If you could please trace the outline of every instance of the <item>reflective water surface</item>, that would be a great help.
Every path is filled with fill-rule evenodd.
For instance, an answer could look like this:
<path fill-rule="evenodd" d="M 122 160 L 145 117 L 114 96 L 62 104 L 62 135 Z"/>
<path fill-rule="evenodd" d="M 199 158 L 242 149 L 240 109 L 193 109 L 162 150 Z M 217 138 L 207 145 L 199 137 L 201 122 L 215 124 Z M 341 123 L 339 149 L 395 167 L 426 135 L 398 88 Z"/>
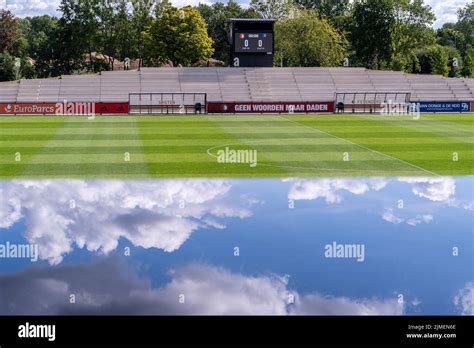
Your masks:
<path fill-rule="evenodd" d="M 474 179 L 470 177 L 330 179 L 86 181 L 80 180 L 0 181 L 0 314 L 316 314 L 320 315 L 407 314 L 473 314 L 474 278 L 473 251 L 474 247 L 473 190 Z"/>

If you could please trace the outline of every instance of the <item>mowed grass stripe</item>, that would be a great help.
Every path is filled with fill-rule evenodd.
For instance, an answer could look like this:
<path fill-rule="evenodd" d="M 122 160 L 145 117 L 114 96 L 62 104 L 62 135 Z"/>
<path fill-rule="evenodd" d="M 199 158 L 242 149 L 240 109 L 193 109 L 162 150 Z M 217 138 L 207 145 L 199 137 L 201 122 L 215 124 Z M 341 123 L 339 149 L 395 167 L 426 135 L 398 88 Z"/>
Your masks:
<path fill-rule="evenodd" d="M 380 173 L 387 175 L 392 171 L 399 168 L 391 161 L 384 161 L 388 163 L 380 163 L 380 161 L 357 161 L 352 162 L 330 161 L 284 161 L 277 164 L 270 162 L 262 162 L 256 167 L 252 167 L 248 164 L 218 164 L 213 161 L 193 163 L 192 170 L 186 162 L 164 162 L 147 164 L 149 170 L 155 177 L 168 176 L 176 176 L 177 171 L 180 175 L 197 177 L 218 176 L 230 177 L 235 175 L 252 176 L 256 175 L 267 176 L 271 174 L 281 177 L 291 173 L 298 173 L 302 170 L 308 173 L 333 176 L 339 172 L 343 175 L 349 173 L 364 173 L 364 175 L 372 175 Z M 144 176 L 142 163 L 104 163 L 100 166 L 105 172 L 97 171 L 97 163 L 46 163 L 38 164 L 34 163 L 28 166 L 28 171 L 23 172 L 19 177 L 30 178 L 30 177 L 69 176 L 83 175 L 88 178 L 99 178 L 112 173 L 121 178 L 131 174 Z M 13 169 L 11 165 L 0 165 L 0 171 L 4 177 Z M 407 168 L 401 172 L 407 175 L 416 175 L 416 170 Z"/>
<path fill-rule="evenodd" d="M 216 139 L 192 140 L 194 139 L 178 140 L 159 140 L 153 141 L 145 140 L 141 142 L 137 140 L 131 141 L 102 141 L 93 141 L 93 144 L 86 147 L 83 146 L 84 142 L 75 140 L 58 142 L 62 147 L 67 148 L 71 151 L 78 149 L 94 148 L 98 151 L 110 148 L 115 152 L 119 148 L 129 147 L 132 148 L 143 144 L 144 150 L 148 152 L 155 152 L 161 148 L 165 151 L 180 152 L 196 149 L 200 149 L 204 146 L 211 147 L 214 145 L 222 145 L 243 143 L 252 145 L 269 146 L 276 146 L 275 151 L 294 151 L 293 147 L 297 147 L 302 150 L 314 150 L 331 151 L 331 147 L 338 150 L 346 148 L 335 138 L 331 139 L 305 138 L 264 139 L 246 138 L 237 139 L 227 137 L 223 139 L 216 137 Z M 466 151 L 473 150 L 472 144 L 449 141 L 443 143 L 438 137 L 435 142 L 431 141 L 399 141 L 387 139 L 380 141 L 376 139 L 365 139 L 358 143 L 367 146 L 373 144 L 378 145 L 382 145 L 387 149 L 397 151 L 426 151 L 439 150 L 444 151 L 454 148 L 458 151 Z M 0 154 L 10 153 L 20 149 L 24 152 L 44 145 L 47 141 L 6 141 L 0 143 Z M 49 151 L 63 151 L 59 148 L 47 149 Z M 283 141 L 285 145 L 281 145 Z"/>
<path fill-rule="evenodd" d="M 339 161 L 343 162 L 346 161 L 351 163 L 351 165 L 363 171 L 374 171 L 382 169 L 374 164 L 383 160 L 385 167 L 390 169 L 397 168 L 420 175 L 421 173 L 428 174 L 422 169 L 399 160 L 363 147 L 360 145 L 320 131 L 319 130 L 294 121 L 290 118 L 276 116 L 273 118 L 286 120 L 287 124 L 286 128 L 288 133 L 297 133 L 303 129 L 310 129 L 315 135 L 315 139 L 325 138 L 329 141 L 337 143 L 345 157 L 341 156 Z M 320 158 L 320 154 L 324 151 L 323 148 L 317 145 L 306 145 L 301 147 L 300 152 L 304 155 L 304 159 L 309 163 L 322 163 L 326 166 L 324 169 L 337 171 L 338 166 L 334 166 L 334 163 L 326 163 Z M 374 161 L 358 161 L 351 158 L 350 153 L 364 152 Z M 228 132 L 232 133 L 233 129 L 225 124 L 219 124 Z M 279 146 L 287 147 L 284 140 L 278 138 Z M 252 144 L 258 151 L 263 151 L 259 144 Z M 250 122 L 245 126 L 255 129 L 255 125 Z M 319 118 L 316 117 L 307 119 L 313 122 Z M 262 139 L 266 138 L 265 132 L 261 132 Z M 276 158 L 269 157 L 272 160 L 276 161 Z M 318 168 L 322 168 L 320 164 Z"/>
<path fill-rule="evenodd" d="M 13 177 L 77 177 L 100 178 L 193 177 L 243 177 L 290 176 L 428 175 L 422 170 L 402 161 L 412 162 L 421 167 L 430 167 L 440 175 L 472 175 L 473 151 L 472 144 L 455 138 L 464 139 L 473 129 L 460 130 L 457 123 L 453 125 L 421 119 L 419 124 L 428 121 L 427 127 L 411 128 L 409 120 L 378 120 L 369 116 L 289 116 L 303 122 L 296 123 L 279 116 L 238 116 L 154 117 L 101 117 L 91 121 L 84 118 L 42 118 L 47 123 L 41 124 L 41 118 L 0 118 L 0 176 L 4 178 Z M 252 168 L 247 164 L 218 164 L 215 157 L 208 156 L 207 151 L 212 147 L 215 151 L 225 145 L 237 149 L 257 149 L 259 166 Z M 15 150 L 22 153 L 22 164 L 13 162 Z M 450 159 L 456 147 L 460 160 L 454 164 Z M 126 151 L 130 153 L 131 161 L 124 164 L 123 155 Z M 3 128 L 3 122 L 16 123 L 16 127 Z M 349 155 L 350 161 L 343 161 L 344 151 Z M 309 123 L 312 127 L 302 124 Z"/>
<path fill-rule="evenodd" d="M 436 134 L 430 133 L 431 137 L 436 140 L 437 144 L 430 145 L 402 144 L 392 145 L 375 141 L 361 141 L 346 134 L 345 138 L 354 143 L 359 144 L 388 155 L 424 168 L 429 171 L 435 171 L 438 167 L 433 163 L 427 155 L 424 159 L 413 159 L 406 155 L 411 150 L 417 150 L 422 151 L 436 150 L 451 156 L 451 161 L 445 164 L 452 167 L 452 174 L 461 174 L 466 172 L 461 168 L 466 168 L 471 171 L 473 170 L 473 162 L 469 156 L 461 156 L 473 150 L 472 144 L 468 142 L 455 142 L 452 138 L 440 135 L 442 132 L 443 124 L 438 124 L 439 130 L 435 129 Z M 398 130 L 402 130 L 409 124 L 413 127 L 412 131 L 417 132 L 424 132 L 423 127 L 419 131 L 420 125 L 425 119 L 409 122 L 401 120 L 399 124 L 392 118 L 390 123 L 386 122 L 386 117 L 381 119 L 380 116 L 371 117 L 369 116 L 364 116 L 365 119 L 377 126 L 381 123 L 388 129 Z M 310 127 L 315 125 L 314 120 L 309 120 L 302 118 L 294 117 L 294 120 Z M 460 163 L 452 160 L 454 153 L 458 153 L 459 157 L 463 158 Z M 329 133 L 333 130 L 323 124 L 319 128 L 325 132 Z"/>
<path fill-rule="evenodd" d="M 398 126 L 393 128 L 394 132 L 401 127 L 415 131 L 420 135 L 424 134 L 430 136 L 436 135 L 455 140 L 455 141 L 459 142 L 474 143 L 474 127 L 467 127 L 464 125 L 442 120 L 429 118 L 422 116 L 420 119 L 408 121 L 404 120 L 395 120 L 389 117 L 382 117 L 378 116 L 373 119 L 384 124 L 388 124 Z"/>
<path fill-rule="evenodd" d="M 7 154 L 9 159 L 7 167 L 2 166 L 0 170 L 0 177 L 10 178 L 19 176 L 26 168 L 29 162 L 25 159 L 25 155 L 34 156 L 40 153 L 45 146 L 53 139 L 55 135 L 64 125 L 64 121 L 60 122 L 52 123 L 45 129 L 45 137 L 40 141 L 36 141 L 34 147 L 30 147 L 26 153 L 23 150 L 23 142 L 20 142 L 13 146 L 12 146 L 11 142 L 0 143 L 0 153 L 3 155 Z M 5 119 L 10 120 L 10 117 L 0 117 L 0 136 L 4 135 L 6 130 L 3 126 Z M 15 117 L 17 124 L 22 125 L 23 119 L 22 117 Z M 23 134 L 28 134 L 28 128 L 22 128 Z"/>
<path fill-rule="evenodd" d="M 462 125 L 474 126 L 474 118 L 469 114 L 458 114 L 452 115 L 454 114 L 448 115 L 440 114 L 432 115 L 428 114 L 424 114 L 423 119 L 441 120 L 450 122 Z"/>
<path fill-rule="evenodd" d="M 210 166 L 208 167 L 209 175 L 213 176 L 217 174 L 224 175 L 229 170 L 232 172 L 236 170 L 235 166 L 228 167 L 224 164 L 218 163 L 216 159 L 208 155 L 208 149 L 217 143 L 216 141 L 223 142 L 221 141 L 234 143 L 238 140 L 230 134 L 222 131 L 218 126 L 207 117 L 202 117 L 200 120 L 201 125 L 205 119 L 206 120 L 205 127 L 207 129 L 212 129 L 214 134 L 221 135 L 224 139 L 219 139 L 215 139 L 212 135 L 208 140 L 200 142 L 191 137 L 191 141 L 195 144 L 190 152 L 188 149 L 177 147 L 181 150 L 181 153 L 195 153 L 197 157 L 205 156 L 206 159 L 200 163 Z M 158 167 L 153 166 L 153 162 L 156 151 L 161 151 L 169 147 L 165 145 L 158 147 L 154 147 L 154 151 L 149 146 L 151 141 L 143 140 L 147 155 L 146 156 L 153 170 Z M 141 135 L 149 135 L 150 129 L 148 126 L 149 122 L 148 118 L 140 118 L 139 122 Z M 203 174 L 199 170 L 200 165 L 193 161 L 193 166 L 192 171 L 201 177 Z M 277 168 L 273 168 L 269 173 L 273 175 L 279 174 L 283 175 L 285 171 L 282 171 Z M 268 161 L 264 156 L 260 156 L 259 161 Z M 176 146 L 173 146 L 175 151 L 170 151 L 170 153 L 176 154 Z M 152 130 L 160 130 L 162 127 L 156 127 Z M 159 175 L 160 171 L 157 173 L 153 172 L 154 175 Z M 244 168 L 249 166 L 244 164 Z M 169 119 L 166 118 L 163 120 L 167 121 Z M 159 123 L 163 119 L 159 119 Z M 165 140 L 167 144 L 170 142 Z M 181 140 L 177 140 L 177 142 L 181 142 Z M 244 144 L 239 144 L 237 145 L 241 146 Z M 180 172 L 179 175 L 184 174 Z"/>
<path fill-rule="evenodd" d="M 71 135 L 74 135 L 74 140 L 154 140 L 179 140 L 226 139 L 235 139 L 235 137 L 242 139 L 261 139 L 260 133 L 248 134 L 250 133 L 234 133 L 234 137 L 228 134 L 218 134 L 210 132 L 204 133 L 161 133 L 157 132 L 148 134 L 142 133 L 141 136 L 133 133 L 103 133 L 94 132 L 92 136 L 90 132 L 84 133 L 77 133 L 73 132 L 69 134 L 63 134 L 55 136 L 55 140 L 71 140 Z M 348 136 L 356 138 L 387 139 L 388 136 L 392 139 L 401 139 L 411 141 L 417 141 L 424 138 L 431 140 L 433 135 L 427 133 L 411 132 L 406 132 L 396 133 L 395 131 L 387 132 L 383 132 L 377 131 L 374 137 L 374 133 L 365 131 L 363 132 L 356 132 L 352 131 L 348 132 L 338 130 L 331 133 L 338 136 Z M 49 140 L 52 134 L 24 134 L 24 129 L 21 133 L 13 134 L 0 135 L 0 142 L 7 141 L 38 141 Z M 284 133 L 275 133 L 265 132 L 267 136 L 276 139 L 292 139 L 296 138 L 301 139 L 310 139 L 319 138 L 326 139 L 327 137 L 321 134 L 317 134 L 313 136 L 310 132 L 290 134 Z"/>
<path fill-rule="evenodd" d="M 42 153 L 38 158 L 36 153 L 31 155 L 23 153 L 22 160 L 27 162 L 40 164 L 41 163 L 56 164 L 77 162 L 82 163 L 119 163 L 123 161 L 123 151 L 118 151 L 115 153 L 102 153 L 93 152 L 86 154 L 79 153 L 49 154 Z M 200 151 L 194 153 L 186 152 L 178 154 L 166 152 L 158 153 L 147 153 L 146 160 L 143 156 L 137 159 L 133 158 L 133 163 L 157 163 L 166 162 L 170 163 L 183 161 L 191 163 L 213 161 L 211 157 L 206 153 Z M 293 161 L 306 161 L 314 163 L 313 159 L 308 160 L 308 156 L 307 152 L 292 152 L 288 151 L 280 152 L 264 151 L 267 161 L 279 166 L 279 163 L 286 162 L 290 159 Z M 452 159 L 450 153 L 441 153 L 436 151 L 429 153 L 416 151 L 408 153 L 407 157 L 420 162 L 425 160 L 427 156 L 434 161 L 447 162 L 450 166 Z M 365 151 L 351 151 L 349 154 L 352 161 L 392 161 L 386 157 L 376 156 L 372 153 Z M 338 162 L 344 159 L 344 152 L 318 152 L 317 161 L 331 161 Z M 13 155 L 0 155 L 0 164 L 7 164 L 16 165 Z M 471 151 L 461 155 L 463 159 L 474 160 L 474 152 Z M 265 161 L 259 158 L 260 163 Z M 132 151 L 132 155 L 138 152 Z M 214 150 L 214 155 L 218 152 Z"/>
<path fill-rule="evenodd" d="M 48 149 L 55 149 L 63 147 L 67 150 L 68 148 L 62 145 L 63 140 L 57 140 L 56 137 L 61 137 L 63 130 L 69 129 L 71 124 L 76 124 L 78 119 L 85 123 L 97 125 L 101 124 L 98 119 L 90 120 L 85 117 L 77 118 L 65 118 L 64 126 L 56 134 L 43 148 L 41 152 L 36 154 L 28 163 L 21 175 L 26 177 L 38 175 L 38 171 L 43 167 L 44 174 L 51 174 L 51 164 L 47 164 L 51 157 L 48 153 Z M 134 161 L 138 161 L 134 166 L 135 172 L 139 166 L 144 177 L 148 176 L 148 168 L 146 162 L 143 157 L 143 153 L 140 139 L 134 143 L 134 153 L 127 150 L 113 158 L 113 162 L 120 164 L 124 164 L 124 167 L 120 167 L 120 173 L 126 173 L 125 167 Z M 71 173 L 75 173 L 82 168 L 88 168 L 89 154 L 73 154 L 75 155 L 68 154 L 67 165 L 71 167 Z M 93 145 L 94 132 L 102 127 L 92 128 L 89 135 L 90 139 L 83 139 L 76 141 L 82 148 L 86 148 Z M 108 171 L 106 163 L 95 163 L 94 173 L 98 176 Z M 74 134 L 69 134 L 70 138 L 67 144 L 75 143 Z M 62 165 L 60 160 L 55 160 L 54 163 L 58 168 Z M 136 126 L 128 128 L 132 131 L 138 131 Z M 109 132 L 114 132 L 114 127 L 110 124 Z"/>
<path fill-rule="evenodd" d="M 42 152 L 42 155 L 93 154 L 112 154 L 110 155 L 122 154 L 126 152 L 135 153 L 142 151 L 148 154 L 202 154 L 204 148 L 206 153 L 209 148 L 213 148 L 213 142 L 207 142 L 206 144 L 190 146 L 108 146 L 96 147 L 98 146 L 77 147 L 45 147 Z M 242 144 L 233 141 L 228 144 L 229 148 L 248 149 L 254 149 L 258 148 L 260 152 L 269 153 L 280 153 L 288 155 L 295 153 L 327 153 L 329 152 L 342 153 L 350 150 L 351 153 L 364 153 L 368 151 L 358 147 L 349 147 L 346 145 L 302 144 L 290 145 L 264 145 L 258 142 Z M 447 155 L 453 155 L 442 143 L 436 146 L 432 145 L 416 145 L 410 146 L 406 145 L 392 145 L 385 148 L 392 150 L 403 150 L 409 156 L 416 154 L 430 158 L 439 154 L 439 158 L 443 158 Z M 3 158 L 14 157 L 15 152 L 19 151 L 25 155 L 36 154 L 38 151 L 36 146 L 27 146 L 23 147 L 18 146 L 14 147 L 0 147 L 0 156 L 5 156 Z M 459 146 L 458 154 L 462 154 L 472 158 L 472 146 L 466 145 Z M 225 149 L 226 145 L 225 143 L 214 148 L 214 153 L 221 149 Z"/>

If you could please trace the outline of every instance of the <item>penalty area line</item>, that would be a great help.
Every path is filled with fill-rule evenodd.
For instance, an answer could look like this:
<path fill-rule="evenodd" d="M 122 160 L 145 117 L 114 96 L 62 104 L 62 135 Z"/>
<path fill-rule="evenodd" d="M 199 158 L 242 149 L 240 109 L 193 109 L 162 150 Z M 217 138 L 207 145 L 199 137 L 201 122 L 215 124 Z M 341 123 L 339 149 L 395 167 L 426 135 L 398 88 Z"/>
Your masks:
<path fill-rule="evenodd" d="M 430 174 L 430 176 L 436 176 L 440 177 L 441 175 L 418 166 L 398 158 L 384 153 L 353 142 L 347 139 L 339 137 L 316 128 L 300 123 L 279 115 L 279 117 L 289 122 L 321 133 L 339 140 L 344 141 L 358 147 L 376 154 L 381 155 L 386 157 L 400 162 L 422 171 L 426 173 Z"/>

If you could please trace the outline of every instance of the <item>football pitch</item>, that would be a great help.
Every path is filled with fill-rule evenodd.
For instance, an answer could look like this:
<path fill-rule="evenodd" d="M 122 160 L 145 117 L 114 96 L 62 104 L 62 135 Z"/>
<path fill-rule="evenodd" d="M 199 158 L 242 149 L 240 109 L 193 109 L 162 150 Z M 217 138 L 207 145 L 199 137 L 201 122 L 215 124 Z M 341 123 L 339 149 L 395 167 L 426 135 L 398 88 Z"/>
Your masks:
<path fill-rule="evenodd" d="M 326 115 L 218 116 L 97 116 L 93 119 L 77 116 L 0 117 L 0 178 L 116 178 L 197 177 L 307 177 L 472 175 L 474 171 L 474 114 L 432 115 L 428 114 L 416 119 L 406 116 L 356 115 Z"/>

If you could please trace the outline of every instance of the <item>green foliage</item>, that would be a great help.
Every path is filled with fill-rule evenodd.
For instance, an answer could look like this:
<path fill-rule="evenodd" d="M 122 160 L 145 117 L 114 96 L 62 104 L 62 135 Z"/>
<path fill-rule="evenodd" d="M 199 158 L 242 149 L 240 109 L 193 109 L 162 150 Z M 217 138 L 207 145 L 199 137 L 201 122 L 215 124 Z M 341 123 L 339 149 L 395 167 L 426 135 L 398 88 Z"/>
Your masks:
<path fill-rule="evenodd" d="M 142 65 L 142 61 L 144 57 L 144 38 L 143 40 L 145 30 L 151 25 L 153 18 L 152 14 L 155 9 L 157 4 L 157 0 L 133 0 L 132 3 L 131 28 L 131 32 L 130 35 L 132 39 L 130 43 L 131 47 L 131 51 L 129 54 L 128 58 L 133 59 L 140 58 L 140 66 Z"/>
<path fill-rule="evenodd" d="M 168 61 L 172 62 L 174 66 L 189 66 L 200 61 L 207 61 L 213 55 L 212 41 L 207 32 L 207 26 L 204 20 L 200 14 L 195 8 L 187 7 L 180 9 L 171 6 L 166 8 L 160 18 L 155 19 L 144 35 L 147 51 L 152 62 L 157 64 L 164 63 Z"/>
<path fill-rule="evenodd" d="M 296 4 L 306 9 L 310 9 L 315 10 L 330 19 L 336 18 L 345 15 L 350 10 L 351 4 L 351 0 L 295 0 L 295 4 Z"/>
<path fill-rule="evenodd" d="M 196 7 L 208 25 L 208 32 L 213 41 L 214 54 L 213 57 L 218 60 L 223 61 L 227 66 L 229 63 L 229 54 L 230 48 L 229 41 L 230 19 L 233 18 L 261 18 L 253 9 L 244 9 L 239 4 L 232 0 L 231 0 L 226 4 L 217 1 L 211 6 L 204 4 L 200 4 Z"/>
<path fill-rule="evenodd" d="M 416 50 L 435 44 L 435 32 L 430 28 L 435 18 L 430 7 L 424 5 L 423 0 L 363 0 L 355 4 L 352 18 L 351 33 L 352 43 L 355 54 L 355 61 L 370 68 L 410 71 Z"/>
<path fill-rule="evenodd" d="M 434 17 L 431 8 L 422 0 L 252 0 L 249 8 L 243 8 L 234 0 L 227 3 L 215 2 L 211 5 L 200 4 L 195 8 L 175 9 L 168 0 L 60 0 L 61 19 L 48 16 L 17 19 L 8 11 L 0 9 L 0 53 L 9 53 L 1 56 L 4 70 L 0 72 L 6 78 L 11 79 L 10 62 L 17 57 L 23 62 L 20 73 L 24 77 L 48 77 L 76 72 L 96 72 L 113 69 L 115 59 L 139 59 L 153 66 L 171 61 L 175 65 L 189 66 L 212 57 L 229 65 L 229 27 L 231 18 L 277 18 L 275 64 L 289 66 L 339 66 L 344 57 L 350 57 L 351 65 L 431 74 L 437 73 L 447 76 L 473 76 L 474 3 L 469 2 L 459 10 L 457 23 L 447 23 L 435 32 L 432 28 Z M 94 59 L 93 52 L 105 55 L 109 60 Z M 453 65 L 455 58 L 459 66 Z"/>
<path fill-rule="evenodd" d="M 11 81 L 15 80 L 15 76 L 14 59 L 9 53 L 5 52 L 4 53 L 0 53 L 0 81 Z"/>
<path fill-rule="evenodd" d="M 472 3 L 467 3 L 465 7 L 460 9 L 458 12 L 458 20 L 455 25 L 455 29 L 464 36 L 464 40 L 460 43 L 461 45 L 460 50 L 462 54 L 464 54 L 468 46 L 474 46 L 474 2 L 470 2 Z"/>
<path fill-rule="evenodd" d="M 331 25 L 326 19 L 317 17 L 315 11 L 309 10 L 304 10 L 299 12 L 294 16 L 277 23 L 276 28 L 276 51 L 275 58 L 278 62 L 283 56 L 283 64 L 286 66 L 301 66 L 305 67 L 314 66 L 339 66 L 347 55 L 347 42 L 344 36 L 331 26 Z"/>
<path fill-rule="evenodd" d="M 439 45 L 453 47 L 463 52 L 464 41 L 465 43 L 465 37 L 463 33 L 458 31 L 453 23 L 447 23 L 441 28 L 437 30 L 437 40 Z"/>
<path fill-rule="evenodd" d="M 433 45 L 422 49 L 417 52 L 417 56 L 418 66 L 415 72 L 426 74 L 440 74 L 438 75 L 448 76 L 449 72 L 449 56 L 448 52 L 445 47 L 438 45 Z"/>
<path fill-rule="evenodd" d="M 460 73 L 460 67 L 462 63 L 462 59 L 461 55 L 457 49 L 453 47 L 446 46 L 442 46 L 448 57 L 448 77 L 459 77 Z"/>
<path fill-rule="evenodd" d="M 21 67 L 19 73 L 21 78 L 31 79 L 32 78 L 36 78 L 37 74 L 35 70 L 35 66 L 33 62 L 29 59 L 25 57 L 21 58 Z"/>
<path fill-rule="evenodd" d="M 18 27 L 18 23 L 10 11 L 0 9 L 0 53 L 5 52 L 12 53 L 13 47 L 15 43 L 19 36 Z"/>
<path fill-rule="evenodd" d="M 430 27 L 434 21 L 435 17 L 430 8 L 424 5 L 422 1 L 402 0 L 395 0 L 392 2 L 394 18 L 393 26 L 391 29 L 391 48 L 392 54 L 391 61 L 386 65 L 393 70 L 400 70 L 407 71 L 410 59 L 413 55 L 414 51 L 425 46 L 434 45 L 436 41 L 434 30 Z"/>
<path fill-rule="evenodd" d="M 57 34 L 58 26 L 58 19 L 48 16 L 39 16 L 37 17 L 27 18 L 20 20 L 20 30 L 22 34 L 22 38 L 26 41 L 26 54 L 20 54 L 21 57 L 28 56 L 35 62 L 33 75 L 41 78 L 51 76 L 52 70 L 52 62 L 56 48 L 55 43 L 55 35 Z"/>
<path fill-rule="evenodd" d="M 55 69 L 60 73 L 70 73 L 74 71 L 83 69 L 84 63 L 84 55 L 86 52 L 91 56 L 94 49 L 98 28 L 98 24 L 96 20 L 96 15 L 98 0 L 85 0 L 81 1 L 71 0 L 61 0 L 59 8 L 62 13 L 62 16 L 59 22 L 59 28 L 56 43 L 58 50 L 55 57 Z M 92 59 L 90 59 L 90 69 L 92 66 Z"/>
<path fill-rule="evenodd" d="M 473 47 L 469 45 L 466 49 L 463 66 L 461 70 L 461 75 L 464 77 L 473 77 L 474 75 L 474 51 Z"/>
<path fill-rule="evenodd" d="M 281 20 L 285 18 L 290 15 L 294 8 L 293 0 L 251 0 L 250 4 L 250 8 L 252 9 L 262 17 L 260 18 L 270 19 Z"/>
<path fill-rule="evenodd" d="M 363 0 L 356 3 L 354 7 L 351 29 L 351 34 L 350 34 L 352 46 L 355 52 L 355 59 L 357 63 L 373 69 L 386 68 L 392 56 L 392 30 L 395 25 L 395 20 L 393 4 L 391 0 Z"/>

